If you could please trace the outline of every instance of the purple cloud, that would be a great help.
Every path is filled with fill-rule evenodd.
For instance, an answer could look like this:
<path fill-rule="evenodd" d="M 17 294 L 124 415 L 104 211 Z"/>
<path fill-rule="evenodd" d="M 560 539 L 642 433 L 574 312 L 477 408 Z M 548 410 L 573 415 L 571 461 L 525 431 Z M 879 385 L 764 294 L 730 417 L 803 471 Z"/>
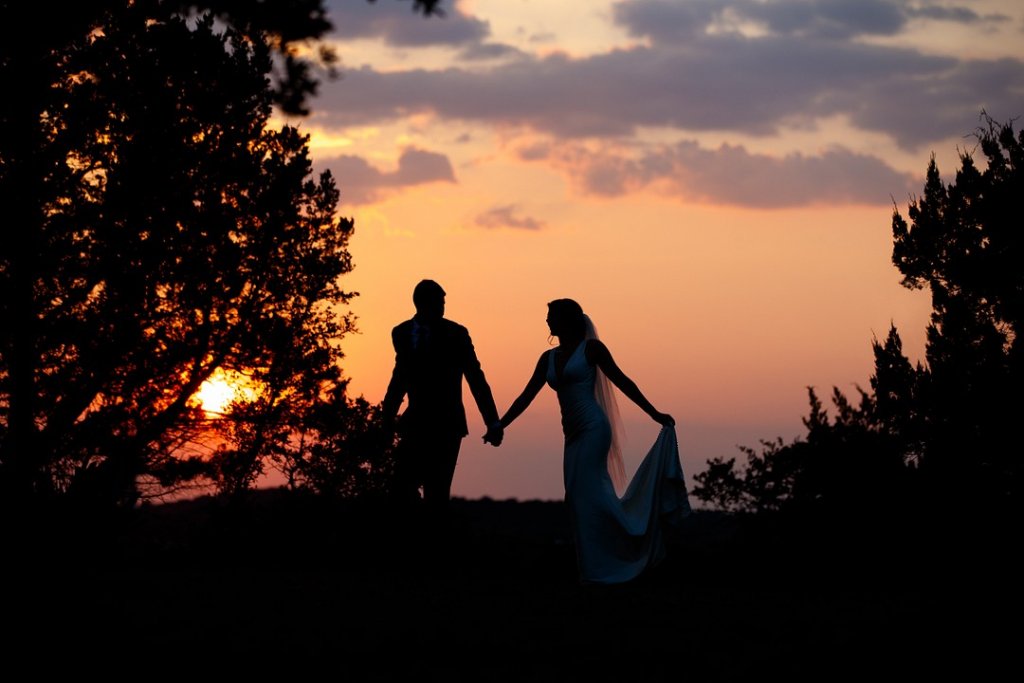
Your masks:
<path fill-rule="evenodd" d="M 927 19 L 948 21 L 957 23 L 972 24 L 984 21 L 996 23 L 1002 23 L 1010 20 L 1009 16 L 998 13 L 988 14 L 983 16 L 968 7 L 927 4 L 922 6 L 909 7 L 907 11 L 910 16 L 927 18 Z"/>
<path fill-rule="evenodd" d="M 613 18 L 636 36 L 647 36 L 659 42 L 677 42 L 681 37 L 702 34 L 713 26 L 729 28 L 744 22 L 753 22 L 773 35 L 834 40 L 843 40 L 866 35 L 894 35 L 900 32 L 910 19 L 918 17 L 960 23 L 999 22 L 1007 20 L 1007 16 L 996 14 L 982 17 L 968 7 L 913 3 L 902 0 L 776 0 L 769 2 L 754 0 L 707 0 L 697 3 L 686 3 L 673 0 L 632 0 L 613 4 Z"/>
<path fill-rule="evenodd" d="M 412 4 L 393 1 L 369 3 L 364 0 L 327 0 L 328 17 L 334 26 L 332 36 L 342 39 L 380 39 L 393 46 L 414 47 L 434 45 L 464 46 L 482 41 L 490 35 L 489 23 L 463 13 L 458 6 L 445 9 L 444 16 L 425 16 L 412 11 Z"/>
<path fill-rule="evenodd" d="M 974 131 L 983 109 L 1001 121 L 1024 115 L 1024 61 L 1016 58 L 968 60 L 867 43 L 860 36 L 898 34 L 912 18 L 972 23 L 1000 21 L 999 16 L 981 16 L 966 7 L 900 0 L 705 0 L 698 2 L 635 0 L 614 5 L 613 20 L 636 36 L 648 39 L 646 45 L 578 58 L 559 53 L 539 59 L 487 41 L 487 23 L 456 11 L 441 19 L 418 17 L 401 3 L 338 3 L 338 25 L 348 16 L 347 35 L 381 38 L 392 44 L 446 44 L 458 49 L 463 59 L 517 56 L 515 60 L 483 66 L 379 72 L 370 67 L 353 70 L 321 92 L 316 113 L 327 125 L 377 125 L 425 112 L 449 122 L 526 128 L 543 134 L 543 141 L 519 152 L 524 160 L 544 160 L 568 171 L 584 192 L 613 195 L 653 186 L 687 199 L 757 206 L 797 206 L 820 202 L 884 203 L 910 189 L 908 178 L 874 156 L 858 154 L 839 147 L 823 153 L 779 158 L 751 153 L 741 147 L 702 149 L 692 142 L 626 155 L 619 153 L 583 154 L 575 139 L 622 143 L 645 127 L 679 130 L 684 137 L 696 130 L 770 136 L 792 125 L 813 127 L 820 118 L 841 117 L 858 129 L 887 134 L 898 147 L 918 152 L 934 142 Z M 455 181 L 450 162 L 441 154 L 408 150 L 396 172 L 383 173 L 357 156 L 335 160 L 343 197 L 352 202 L 373 201 L 389 190 L 421 182 Z M 479 216 L 477 224 L 537 229 L 506 205 Z M 754 37 L 732 29 L 753 22 L 763 29 Z M 408 36 L 406 30 L 437 33 Z M 447 21 L 446 28 L 427 28 Z"/>
<path fill-rule="evenodd" d="M 490 229 L 501 228 L 509 228 L 525 230 L 538 230 L 544 227 L 545 223 L 529 216 L 520 215 L 518 205 L 510 204 L 491 208 L 475 217 L 475 225 Z"/>
<path fill-rule="evenodd" d="M 696 142 L 686 141 L 631 157 L 617 152 L 592 152 L 574 144 L 555 146 L 549 151 L 548 160 L 568 172 L 582 193 L 604 196 L 618 196 L 646 189 L 663 192 L 682 200 L 765 208 L 845 204 L 885 205 L 912 192 L 921 180 L 895 170 L 878 158 L 835 147 L 815 156 L 792 154 L 781 157 L 751 153 L 741 146 L 724 145 L 715 150 L 702 148 Z"/>
<path fill-rule="evenodd" d="M 510 57 L 523 58 L 529 56 L 515 47 L 499 43 L 476 43 L 467 46 L 461 50 L 459 54 L 460 58 L 471 61 L 504 58 Z"/>
<path fill-rule="evenodd" d="M 401 188 L 435 182 L 456 182 L 450 160 L 443 154 L 408 147 L 400 156 L 397 170 L 390 172 L 381 171 L 359 156 L 346 155 L 324 160 L 321 165 L 330 169 L 337 180 L 343 204 L 354 205 L 371 203 L 384 197 L 388 192 Z"/>
<path fill-rule="evenodd" d="M 810 123 L 819 118 L 843 114 L 862 129 L 890 134 L 902 148 L 910 149 L 973 129 L 982 108 L 999 118 L 1010 118 L 1024 111 L 1024 63 L 1017 59 L 964 61 L 902 49 L 854 43 L 772 37 L 748 38 L 737 35 L 702 35 L 675 47 L 641 47 L 578 59 L 556 54 L 543 59 L 524 59 L 483 70 L 447 69 L 439 72 L 423 69 L 381 73 L 367 67 L 347 73 L 344 79 L 321 95 L 319 112 L 336 125 L 359 125 L 397 119 L 415 112 L 430 112 L 446 119 L 525 126 L 561 137 L 625 137 L 644 126 L 697 130 L 728 130 L 767 136 L 791 121 Z"/>

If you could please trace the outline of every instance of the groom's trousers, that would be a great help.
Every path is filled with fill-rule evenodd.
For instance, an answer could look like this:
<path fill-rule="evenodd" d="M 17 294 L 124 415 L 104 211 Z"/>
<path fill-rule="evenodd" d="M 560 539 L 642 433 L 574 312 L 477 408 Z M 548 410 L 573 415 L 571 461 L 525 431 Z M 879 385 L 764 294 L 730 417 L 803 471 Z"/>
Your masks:
<path fill-rule="evenodd" d="M 411 504 L 421 499 L 428 509 L 439 512 L 447 509 L 450 498 L 452 481 L 463 437 L 449 432 L 440 433 L 433 430 L 409 430 L 403 434 L 395 452 L 395 491 L 400 501 Z"/>

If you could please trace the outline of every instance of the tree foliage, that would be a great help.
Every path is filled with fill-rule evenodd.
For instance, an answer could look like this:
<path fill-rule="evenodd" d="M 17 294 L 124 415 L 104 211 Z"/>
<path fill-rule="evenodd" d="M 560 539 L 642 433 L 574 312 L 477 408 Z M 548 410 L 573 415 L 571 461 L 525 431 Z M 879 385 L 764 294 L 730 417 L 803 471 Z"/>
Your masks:
<path fill-rule="evenodd" d="M 911 198 L 906 218 L 896 209 L 893 215 L 893 262 L 902 274 L 904 287 L 930 290 L 933 311 L 928 329 L 925 363 L 914 366 L 904 354 L 898 331 L 893 327 L 884 341 L 873 341 L 875 365 L 870 392 L 861 391 L 858 406 L 836 389 L 831 397 L 836 416 L 831 420 L 812 388 L 806 436 L 789 443 L 765 442 L 760 453 L 744 447 L 747 461 L 741 469 L 734 459 L 712 458 L 707 470 L 697 475 L 696 497 L 725 509 L 748 511 L 809 510 L 816 512 L 863 511 L 865 500 L 890 512 L 907 505 L 936 509 L 1016 510 L 1022 493 L 1019 421 L 1024 412 L 1020 390 L 1022 345 L 1018 337 L 1024 310 L 1024 256 L 1019 215 L 1024 195 L 1024 133 L 1016 134 L 1011 124 L 999 124 L 983 113 L 984 124 L 977 132 L 978 145 L 987 162 L 983 171 L 976 164 L 973 151 L 962 151 L 955 182 L 944 186 L 934 158 L 929 162 L 923 196 Z"/>
<path fill-rule="evenodd" d="M 910 224 L 897 212 L 893 219 L 894 246 L 893 261 L 903 275 L 905 286 L 930 290 L 933 311 L 927 332 L 926 369 L 918 372 L 914 389 L 917 429 L 923 433 L 921 463 L 929 475 L 949 484 L 958 483 L 999 498 L 1019 489 L 1021 468 L 1016 426 L 1024 407 L 1020 394 L 1022 344 L 1019 338 L 1024 310 L 1024 235 L 1019 218 L 1024 190 L 1024 132 L 1016 136 L 1010 123 L 1001 125 L 986 117 L 987 126 L 978 133 L 979 145 L 988 162 L 984 171 L 978 168 L 971 153 L 964 151 L 954 184 L 943 186 L 934 158 L 929 165 L 923 196 L 912 201 L 908 211 Z"/>
<path fill-rule="evenodd" d="M 353 267 L 347 247 L 354 223 L 336 216 L 339 193 L 329 172 L 312 178 L 307 138 L 292 127 L 270 128 L 272 107 L 299 114 L 316 86 L 309 60 L 299 57 L 299 45 L 318 39 L 329 27 L 320 0 L 172 2 L 128 0 L 73 4 L 60 13 L 35 16 L 48 30 L 17 37 L 14 3 L 0 3 L 7 40 L 0 42 L 0 200 L 6 208 L 0 257 L 0 483 L 6 501 L 74 493 L 128 506 L 149 486 L 162 490 L 210 473 L 224 491 L 248 486 L 269 462 L 308 458 L 309 438 L 336 444 L 344 435 L 332 432 L 369 417 L 366 406 L 346 399 L 339 341 L 353 326 L 344 309 L 353 294 L 342 290 L 338 279 Z M 216 370 L 231 371 L 257 389 L 255 400 L 235 405 L 225 420 L 210 420 L 191 397 Z M 310 430 L 305 417 L 331 411 L 339 416 Z M 47 8 L 18 3 L 18 15 Z M 428 14 L 436 3 L 415 4 Z M 201 440 L 213 453 L 195 450 Z"/>

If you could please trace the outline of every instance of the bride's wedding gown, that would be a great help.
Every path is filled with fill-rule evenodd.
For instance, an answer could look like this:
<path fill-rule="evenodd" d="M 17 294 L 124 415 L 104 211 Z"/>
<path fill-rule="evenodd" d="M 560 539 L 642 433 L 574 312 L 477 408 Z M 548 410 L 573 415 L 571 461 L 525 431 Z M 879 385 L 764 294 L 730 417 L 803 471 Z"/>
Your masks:
<path fill-rule="evenodd" d="M 611 442 L 611 428 L 608 418 L 595 397 L 595 384 L 598 370 L 587 362 L 584 350 L 586 343 L 580 343 L 572 353 L 559 378 L 554 361 L 554 352 L 549 353 L 547 384 L 557 392 L 565 438 L 564 463 L 565 500 L 570 514 L 581 581 L 585 583 L 617 583 L 631 580 L 662 559 L 666 551 L 664 535 L 667 526 L 690 512 L 674 427 L 663 427 L 654 445 L 641 463 L 621 498 L 617 494 L 608 470 L 608 455 Z"/>

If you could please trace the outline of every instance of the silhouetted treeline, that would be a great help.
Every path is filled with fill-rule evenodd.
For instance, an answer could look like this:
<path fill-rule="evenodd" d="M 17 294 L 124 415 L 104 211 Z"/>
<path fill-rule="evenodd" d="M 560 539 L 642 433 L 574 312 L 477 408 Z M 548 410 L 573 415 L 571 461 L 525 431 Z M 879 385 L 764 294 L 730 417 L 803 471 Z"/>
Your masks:
<path fill-rule="evenodd" d="M 893 260 L 907 288 L 930 290 L 933 310 L 928 328 L 925 362 L 913 365 L 904 354 L 899 333 L 893 326 L 885 339 L 873 341 L 875 368 L 868 391 L 861 389 L 855 402 L 836 389 L 832 392 L 833 418 L 811 388 L 806 436 L 787 444 L 780 440 L 763 442 L 760 450 L 745 447 L 746 466 L 738 466 L 735 458 L 709 460 L 707 470 L 696 475 L 695 496 L 724 509 L 751 512 L 780 512 L 824 519 L 880 517 L 891 521 L 898 515 L 929 516 L 941 524 L 974 512 L 996 519 L 1018 519 L 1022 490 L 1022 342 L 1019 337 L 1024 313 L 1024 236 L 1020 216 L 1024 201 L 1024 133 L 1016 135 L 1011 124 L 999 124 L 983 113 L 984 126 L 977 131 L 978 145 L 987 162 L 984 169 L 975 164 L 975 149 L 962 152 L 955 182 L 944 186 L 934 159 L 929 163 L 923 195 L 911 199 L 906 220 L 897 208 L 893 216 Z"/>
<path fill-rule="evenodd" d="M 306 136 L 293 127 L 269 128 L 272 108 L 301 115 L 317 84 L 314 68 L 330 69 L 334 59 L 329 49 L 299 53 L 330 30 L 322 0 L 283 0 L 275 2 L 121 0 L 53 6 L 49 3 L 0 3 L 5 38 L 0 44 L 0 203 L 4 208 L 0 276 L 0 498 L 15 505 L 31 500 L 79 498 L 104 505 L 129 506 L 145 495 L 205 480 L 228 492 L 249 486 L 267 466 L 278 465 L 294 484 L 321 490 L 366 487 L 387 454 L 386 444 L 366 442 L 375 417 L 371 405 L 346 397 L 338 340 L 354 326 L 344 307 L 352 296 L 338 282 L 353 266 L 347 247 L 354 223 L 336 216 L 339 193 L 329 172 L 313 179 Z M 217 371 L 233 372 L 257 397 L 214 421 L 194 403 L 195 391 Z M 416 0 L 413 11 L 436 12 L 436 1 Z M 341 447 L 351 461 L 336 462 Z"/>

